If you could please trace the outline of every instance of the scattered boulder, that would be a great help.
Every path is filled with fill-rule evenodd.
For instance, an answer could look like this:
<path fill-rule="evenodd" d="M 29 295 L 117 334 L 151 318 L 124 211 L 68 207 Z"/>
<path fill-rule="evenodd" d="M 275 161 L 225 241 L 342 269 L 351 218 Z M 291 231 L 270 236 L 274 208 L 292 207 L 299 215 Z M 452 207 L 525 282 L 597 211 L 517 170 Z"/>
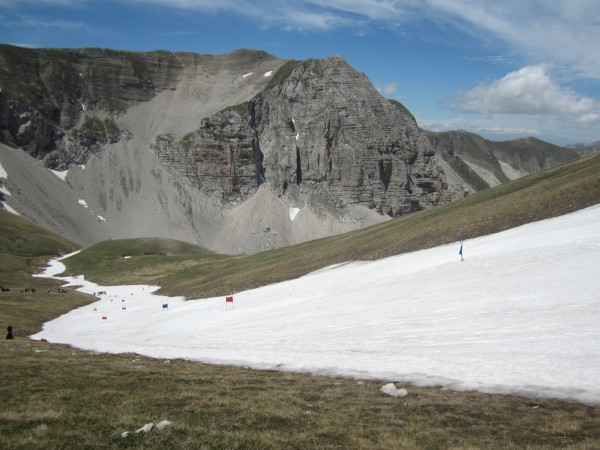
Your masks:
<path fill-rule="evenodd" d="M 160 422 L 155 426 L 156 431 L 157 430 L 162 430 L 172 425 L 172 422 L 171 422 L 167 420 L 164 420 Z"/>
<path fill-rule="evenodd" d="M 136 434 L 144 433 L 148 433 L 153 430 L 161 431 L 162 430 L 173 425 L 169 420 L 164 420 L 155 425 L 153 422 L 151 422 L 146 424 L 140 428 L 135 431 Z M 129 431 L 125 431 L 120 434 L 121 438 L 125 438 L 129 436 L 130 432 Z"/>
<path fill-rule="evenodd" d="M 388 383 L 380 388 L 381 392 L 396 397 L 402 397 L 406 396 L 409 392 L 405 389 L 401 388 L 397 389 L 394 383 Z"/>
<path fill-rule="evenodd" d="M 145 424 L 143 427 L 136 430 L 136 433 L 147 433 L 151 431 L 154 427 L 154 423 L 152 422 Z"/>

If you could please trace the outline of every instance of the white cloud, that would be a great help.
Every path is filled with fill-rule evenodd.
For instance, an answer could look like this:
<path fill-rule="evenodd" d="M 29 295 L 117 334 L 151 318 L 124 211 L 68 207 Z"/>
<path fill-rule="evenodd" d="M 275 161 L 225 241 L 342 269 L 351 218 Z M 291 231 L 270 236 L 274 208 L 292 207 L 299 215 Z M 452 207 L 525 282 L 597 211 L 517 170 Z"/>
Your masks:
<path fill-rule="evenodd" d="M 88 0 L 0 0 L 0 6 L 5 7 L 9 7 L 20 6 L 25 4 L 38 5 L 61 6 L 79 6 Z"/>
<path fill-rule="evenodd" d="M 582 114 L 582 115 L 578 117 L 578 122 L 585 124 L 588 124 L 596 122 L 600 122 L 600 113 L 591 113 L 587 114 Z"/>
<path fill-rule="evenodd" d="M 124 3 L 152 4 L 161 5 L 171 9 L 181 9 L 209 13 L 230 12 L 249 18 L 267 28 L 274 27 L 287 30 L 313 30 L 324 31 L 341 27 L 361 29 L 371 26 L 382 26 L 399 31 L 404 23 L 432 21 L 436 28 L 459 29 L 480 41 L 493 42 L 503 44 L 515 55 L 524 56 L 532 64 L 549 61 L 556 66 L 564 66 L 573 77 L 600 78 L 600 54 L 597 44 L 600 40 L 600 2 L 596 0 L 549 1 L 545 0 L 427 0 L 257 0 L 250 2 L 243 0 L 126 0 L 118 0 Z M 0 0 L 0 6 L 10 7 L 22 4 L 57 5 L 79 7 L 86 0 Z"/>
<path fill-rule="evenodd" d="M 378 88 L 378 90 L 384 97 L 388 98 L 392 96 L 396 93 L 398 88 L 397 83 L 392 82 L 387 84 L 380 88 Z"/>
<path fill-rule="evenodd" d="M 287 25 L 283 28 L 290 31 L 297 30 L 328 30 L 349 24 L 349 19 L 323 11 L 282 10 L 278 11 L 272 11 L 274 16 L 280 16 L 273 21 L 281 21 Z"/>
<path fill-rule="evenodd" d="M 466 130 L 480 135 L 490 140 L 503 140 L 531 136 L 535 136 L 546 141 L 559 145 L 565 145 L 585 141 L 598 140 L 597 127 L 589 123 L 584 123 L 576 118 L 568 116 L 515 115 L 505 114 L 500 114 L 492 116 L 465 114 L 463 115 L 416 117 L 418 123 L 421 128 L 432 131 Z"/>
<path fill-rule="evenodd" d="M 554 65 L 567 67 L 572 76 L 587 78 L 600 78 L 600 53 L 597 48 L 600 41 L 600 2 L 596 0 L 549 1 L 545 0 L 360 0 L 255 0 L 251 2 L 243 0 L 119 0 L 123 3 L 153 4 L 199 12 L 216 13 L 225 12 L 238 14 L 259 23 L 266 28 L 274 27 L 289 30 L 311 30 L 324 31 L 339 28 L 359 28 L 373 26 L 384 26 L 402 33 L 403 25 L 415 21 L 431 21 L 444 27 L 457 28 L 481 41 L 493 41 L 507 45 L 513 54 L 526 57 L 533 64 L 549 60 Z M 75 6 L 85 4 L 85 0 L 0 0 L 0 6 L 15 6 L 23 3 L 28 4 Z"/>
<path fill-rule="evenodd" d="M 588 122 L 600 113 L 600 106 L 598 101 L 584 97 L 570 89 L 564 88 L 552 80 L 547 72 L 547 66 L 541 65 L 524 67 L 486 85 L 480 85 L 466 93 L 459 94 L 446 104 L 451 110 L 481 114 L 510 114 L 571 116 L 578 120 Z"/>
<path fill-rule="evenodd" d="M 574 0 L 553 2 L 545 0 L 461 0 L 257 0 L 250 2 L 241 0 L 130 0 L 139 3 L 161 4 L 171 8 L 187 9 L 202 12 L 232 12 L 252 19 L 267 27 L 276 27 L 289 30 L 328 30 L 341 27 L 387 26 L 393 30 L 412 21 L 427 20 L 451 29 L 457 28 L 481 41 L 495 41 L 507 45 L 513 54 L 524 56 L 534 64 L 544 61 L 567 67 L 574 76 L 586 78 L 600 78 L 600 54 L 596 46 L 600 39 L 600 2 L 596 0 Z M 72 0 L 44 0 L 68 5 Z"/>
<path fill-rule="evenodd" d="M 492 36 L 508 44 L 514 53 L 525 56 L 532 61 L 553 61 L 554 64 L 567 66 L 569 70 L 577 76 L 593 78 L 600 78 L 600 54 L 597 43 L 600 42 L 600 2 L 593 0 L 550 1 L 544 0 L 504 0 L 500 2 L 489 0 L 426 0 L 427 7 L 422 12 L 429 10 L 442 20 L 455 19 L 455 24 L 459 26 L 466 32 L 479 37 L 484 30 L 486 37 Z"/>
<path fill-rule="evenodd" d="M 12 22 L 8 25 L 14 26 L 25 27 L 35 29 L 47 29 L 54 28 L 65 31 L 73 31 L 84 30 L 89 31 L 90 29 L 88 25 L 81 22 L 58 19 L 59 20 L 53 20 L 39 19 L 29 16 L 21 16 L 18 22 Z"/>
<path fill-rule="evenodd" d="M 451 131 L 461 129 L 479 134 L 490 135 L 502 135 L 515 136 L 513 135 L 528 136 L 540 135 L 543 133 L 539 130 L 540 129 L 505 125 L 507 126 L 501 126 L 490 124 L 486 125 L 463 121 L 459 119 L 459 120 L 438 121 L 432 120 L 419 121 L 420 126 L 429 131 L 441 132 L 442 131 Z"/>
<path fill-rule="evenodd" d="M 141 3 L 161 4 L 173 8 L 187 9 L 196 11 L 216 13 L 221 12 L 231 12 L 248 17 L 268 27 L 276 27 L 285 30 L 318 30 L 323 31 L 343 27 L 359 27 L 371 21 L 382 21 L 395 20 L 404 14 L 404 10 L 396 0 L 332 0 L 328 1 L 320 0 L 257 0 L 250 2 L 243 0 L 222 0 L 218 2 L 211 0 L 132 0 Z"/>
<path fill-rule="evenodd" d="M 379 21 L 384 20 L 386 21 L 392 17 L 396 19 L 405 13 L 405 6 L 407 6 L 412 2 L 403 2 L 391 0 L 306 0 L 306 3 L 325 10 L 335 11 L 341 14 L 353 14 L 359 16 L 365 17 L 371 20 Z"/>

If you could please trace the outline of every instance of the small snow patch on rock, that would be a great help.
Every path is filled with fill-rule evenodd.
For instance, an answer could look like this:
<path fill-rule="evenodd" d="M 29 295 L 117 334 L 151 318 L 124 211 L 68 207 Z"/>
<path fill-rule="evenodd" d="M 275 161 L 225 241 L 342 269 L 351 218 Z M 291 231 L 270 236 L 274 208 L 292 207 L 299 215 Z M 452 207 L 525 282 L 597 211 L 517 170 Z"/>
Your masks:
<path fill-rule="evenodd" d="M 66 177 L 68 172 L 68 170 L 63 171 L 59 171 L 51 169 L 48 169 L 59 178 L 64 181 L 66 181 Z"/>
<path fill-rule="evenodd" d="M 296 217 L 300 210 L 299 208 L 290 208 L 289 211 L 290 220 L 293 221 L 294 221 L 295 217 Z"/>
<path fill-rule="evenodd" d="M 273 72 L 274 71 L 269 71 L 265 73 L 264 76 L 267 77 L 271 76 Z"/>
<path fill-rule="evenodd" d="M 407 390 L 402 388 L 398 389 L 394 384 L 395 383 L 388 383 L 380 388 L 381 392 L 396 397 L 402 397 L 407 396 L 408 392 Z"/>
<path fill-rule="evenodd" d="M 4 169 L 1 163 L 0 164 L 0 178 L 8 179 L 7 178 L 7 173 Z"/>
<path fill-rule="evenodd" d="M 4 209 L 9 212 L 15 215 L 20 215 L 17 211 L 5 202 L 3 202 L 1 203 Z"/>

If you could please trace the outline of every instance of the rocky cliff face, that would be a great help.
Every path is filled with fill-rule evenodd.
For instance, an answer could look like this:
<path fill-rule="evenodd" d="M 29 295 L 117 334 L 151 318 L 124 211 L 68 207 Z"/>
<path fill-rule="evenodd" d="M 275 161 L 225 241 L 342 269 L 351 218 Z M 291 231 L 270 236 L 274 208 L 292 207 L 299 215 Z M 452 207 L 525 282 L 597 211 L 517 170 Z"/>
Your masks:
<path fill-rule="evenodd" d="M 450 201 L 456 191 L 449 188 L 434 151 L 429 142 L 420 132 L 413 117 L 404 110 L 381 96 L 364 75 L 355 71 L 340 56 L 322 60 L 310 60 L 299 63 L 289 62 L 276 73 L 268 88 L 249 102 L 229 108 L 203 120 L 199 130 L 176 140 L 169 136 L 158 137 L 150 147 L 161 161 L 172 166 L 207 194 L 226 201 L 242 201 L 254 193 L 262 183 L 268 183 L 279 196 L 290 197 L 295 201 L 322 205 L 331 210 L 349 205 L 364 205 L 393 217 Z"/>
<path fill-rule="evenodd" d="M 254 116 L 266 180 L 272 183 L 283 194 L 292 187 L 306 188 L 311 196 L 323 190 L 331 197 L 345 203 L 366 205 L 392 217 L 448 201 L 445 179 L 429 142 L 423 139 L 414 121 L 378 93 L 364 74 L 356 72 L 340 56 L 322 60 L 309 60 L 298 65 L 284 81 L 258 98 L 251 107 Z"/>
<path fill-rule="evenodd" d="M 437 205 L 490 186 L 477 174 L 482 172 L 497 184 L 505 166 L 497 161 L 498 151 L 479 137 L 467 139 L 478 144 L 470 151 L 462 133 L 451 139 L 419 130 L 412 114 L 399 103 L 382 98 L 364 74 L 355 71 L 340 57 L 298 62 L 280 59 L 261 51 L 241 50 L 218 56 L 161 51 L 146 53 L 92 49 L 26 49 L 0 44 L 0 160 L 14 175 L 9 174 L 10 206 L 38 224 L 85 245 L 108 238 L 152 236 L 176 238 L 228 253 L 255 252 L 348 231 Z M 525 163 L 522 152 L 510 157 Z M 63 170 L 57 178 L 47 168 Z M 47 202 L 54 194 L 61 201 Z"/>
<path fill-rule="evenodd" d="M 123 52 L 101 49 L 25 49 L 0 44 L 0 128 L 2 142 L 22 148 L 36 158 L 41 158 L 60 147 L 57 143 L 66 135 L 72 142 L 77 136 L 69 136 L 69 130 L 76 128 L 86 112 L 99 112 L 112 119 L 135 103 L 148 100 L 163 90 L 175 89 L 183 68 L 181 61 L 173 53 L 161 51 L 147 53 L 135 52 Z M 82 142 L 82 146 L 89 147 L 89 128 L 87 139 Z M 109 130 L 103 130 L 102 134 L 111 134 Z M 93 144 L 99 139 L 95 135 Z M 114 136 L 107 141 L 114 141 Z"/>
<path fill-rule="evenodd" d="M 249 105 L 245 103 L 235 108 L 229 108 L 208 118 L 202 119 L 200 130 L 185 135 L 177 140 L 170 134 L 157 136 L 150 145 L 150 149 L 157 157 L 160 162 L 173 168 L 195 187 L 215 199 L 224 203 L 239 202 L 254 194 L 261 183 L 261 170 L 260 150 L 257 145 L 250 115 L 247 109 Z"/>

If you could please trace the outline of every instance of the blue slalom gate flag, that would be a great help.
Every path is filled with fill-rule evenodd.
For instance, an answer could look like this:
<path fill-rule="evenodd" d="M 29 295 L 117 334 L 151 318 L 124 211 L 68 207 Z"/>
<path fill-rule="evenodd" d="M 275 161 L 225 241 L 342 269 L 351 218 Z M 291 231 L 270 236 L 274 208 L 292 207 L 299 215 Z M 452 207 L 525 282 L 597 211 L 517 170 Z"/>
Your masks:
<path fill-rule="evenodd" d="M 463 261 L 464 260 L 463 255 L 463 244 L 461 240 L 460 250 L 459 248 L 459 253 L 461 257 L 461 261 Z"/>
<path fill-rule="evenodd" d="M 168 303 L 162 305 L 163 307 L 163 309 L 168 309 Z"/>

